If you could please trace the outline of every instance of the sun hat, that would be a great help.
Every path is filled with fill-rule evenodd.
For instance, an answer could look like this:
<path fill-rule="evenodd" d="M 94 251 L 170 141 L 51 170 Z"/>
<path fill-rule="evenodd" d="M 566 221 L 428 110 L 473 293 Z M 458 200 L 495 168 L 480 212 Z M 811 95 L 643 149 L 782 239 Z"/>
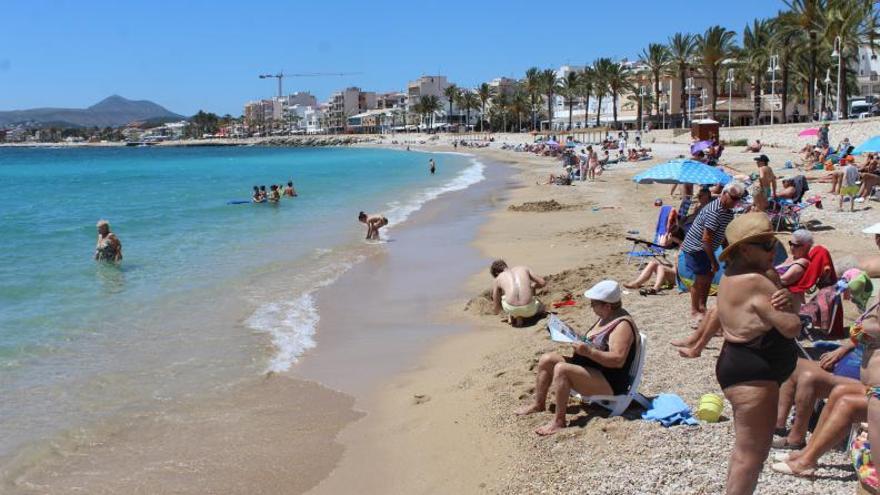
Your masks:
<path fill-rule="evenodd" d="M 762 154 L 755 158 L 754 157 L 754 161 L 758 162 L 762 162 L 769 163 L 769 159 L 766 154 Z"/>
<path fill-rule="evenodd" d="M 719 259 L 723 261 L 727 259 L 737 246 L 746 242 L 757 239 L 764 239 L 772 237 L 776 235 L 770 222 L 769 218 L 765 213 L 759 212 L 745 213 L 736 218 L 728 225 L 725 233 L 729 244 L 719 255 Z"/>
<path fill-rule="evenodd" d="M 880 223 L 877 223 L 873 225 L 868 227 L 863 230 L 863 233 L 868 234 L 880 234 Z"/>
<path fill-rule="evenodd" d="M 597 283 L 585 292 L 584 296 L 589 299 L 613 304 L 621 301 L 621 292 L 620 285 L 615 280 L 604 280 Z"/>

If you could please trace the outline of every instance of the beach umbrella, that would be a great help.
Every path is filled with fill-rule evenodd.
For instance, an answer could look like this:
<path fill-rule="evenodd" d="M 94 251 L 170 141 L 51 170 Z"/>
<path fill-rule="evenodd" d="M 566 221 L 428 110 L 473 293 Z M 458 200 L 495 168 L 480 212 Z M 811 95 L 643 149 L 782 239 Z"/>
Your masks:
<path fill-rule="evenodd" d="M 711 147 L 715 143 L 710 140 L 703 140 L 705 141 L 700 141 L 691 145 L 690 150 L 692 156 L 700 151 L 703 151 Z"/>
<path fill-rule="evenodd" d="M 871 138 L 861 144 L 854 149 L 851 154 L 854 155 L 859 155 L 863 153 L 875 153 L 880 152 L 880 135 Z"/>
<path fill-rule="evenodd" d="M 807 137 L 813 137 L 818 135 L 819 128 L 810 128 L 802 131 L 797 135 L 802 138 Z"/>
<path fill-rule="evenodd" d="M 732 177 L 718 169 L 698 161 L 686 159 L 678 159 L 657 165 L 634 176 L 633 181 L 640 184 L 650 184 L 654 183 L 667 184 L 698 184 L 702 185 L 721 184 L 726 184 L 731 181 Z"/>

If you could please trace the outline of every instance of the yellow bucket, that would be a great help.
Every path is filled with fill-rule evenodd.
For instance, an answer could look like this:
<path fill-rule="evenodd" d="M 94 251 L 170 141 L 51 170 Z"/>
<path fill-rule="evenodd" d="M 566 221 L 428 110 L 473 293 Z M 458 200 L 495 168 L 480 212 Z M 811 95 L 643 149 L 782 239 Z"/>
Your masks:
<path fill-rule="evenodd" d="M 719 419 L 724 406 L 724 399 L 719 395 L 709 393 L 711 394 L 705 394 L 701 397 L 700 402 L 695 415 L 699 419 L 711 423 L 717 422 Z"/>

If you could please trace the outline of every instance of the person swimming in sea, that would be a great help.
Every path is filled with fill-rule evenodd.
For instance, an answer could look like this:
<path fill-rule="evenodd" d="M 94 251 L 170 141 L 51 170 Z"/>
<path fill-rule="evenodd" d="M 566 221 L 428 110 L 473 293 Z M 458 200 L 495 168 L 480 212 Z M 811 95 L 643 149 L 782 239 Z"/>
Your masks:
<path fill-rule="evenodd" d="M 264 202 L 264 198 L 263 198 L 259 188 L 257 185 L 253 186 L 253 192 L 252 199 L 253 203 L 260 203 Z"/>
<path fill-rule="evenodd" d="M 286 188 L 284 190 L 284 196 L 289 197 L 297 197 L 298 195 L 295 190 L 292 181 L 288 181 Z"/>
<path fill-rule="evenodd" d="M 111 232 L 109 222 L 103 219 L 98 221 L 96 227 L 98 232 L 94 258 L 95 260 L 113 263 L 119 263 L 122 259 L 122 247 L 121 242 L 115 234 Z"/>
<path fill-rule="evenodd" d="M 429 161 L 429 166 L 430 174 L 433 175 L 434 175 L 436 170 L 436 166 L 434 161 L 432 157 Z"/>
<path fill-rule="evenodd" d="M 280 189 L 278 185 L 272 184 L 270 187 L 270 192 L 268 197 L 268 201 L 272 203 L 278 203 L 281 198 Z"/>
<path fill-rule="evenodd" d="M 381 215 L 368 215 L 361 210 L 358 217 L 359 221 L 367 225 L 367 229 L 366 240 L 379 240 L 379 229 L 384 226 L 388 225 L 389 222 L 387 218 Z"/>

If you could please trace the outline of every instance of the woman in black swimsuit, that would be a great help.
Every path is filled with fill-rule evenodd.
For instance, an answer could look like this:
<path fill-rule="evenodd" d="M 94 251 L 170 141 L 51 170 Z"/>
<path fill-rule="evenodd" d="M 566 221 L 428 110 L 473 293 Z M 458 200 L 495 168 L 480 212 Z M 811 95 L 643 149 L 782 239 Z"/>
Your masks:
<path fill-rule="evenodd" d="M 591 288 L 583 294 L 590 302 L 592 310 L 599 318 L 584 337 L 584 341 L 573 344 L 574 355 L 568 358 L 556 353 L 545 353 L 538 362 L 534 402 L 517 411 L 518 416 L 545 411 L 546 399 L 551 383 L 555 383 L 555 397 L 556 409 L 554 417 L 550 422 L 535 431 L 541 436 L 550 435 L 566 426 L 566 409 L 570 390 L 574 390 L 585 396 L 596 395 L 617 395 L 626 393 L 630 385 L 628 374 L 635 356 L 637 330 L 631 316 L 622 308 L 620 286 L 616 281 L 604 280 Z"/>
<path fill-rule="evenodd" d="M 729 461 L 726 494 L 749 494 L 754 492 L 758 478 L 771 446 L 780 386 L 796 368 L 797 355 L 794 339 L 800 332 L 800 320 L 793 308 L 790 293 L 768 278 L 767 272 L 773 273 L 773 261 L 777 240 L 767 215 L 758 212 L 741 215 L 727 226 L 726 235 L 729 245 L 720 255 L 720 259 L 727 262 L 725 274 L 719 285 L 717 307 L 725 341 L 716 364 L 716 376 L 725 396 L 732 404 L 735 434 L 735 444 Z"/>

